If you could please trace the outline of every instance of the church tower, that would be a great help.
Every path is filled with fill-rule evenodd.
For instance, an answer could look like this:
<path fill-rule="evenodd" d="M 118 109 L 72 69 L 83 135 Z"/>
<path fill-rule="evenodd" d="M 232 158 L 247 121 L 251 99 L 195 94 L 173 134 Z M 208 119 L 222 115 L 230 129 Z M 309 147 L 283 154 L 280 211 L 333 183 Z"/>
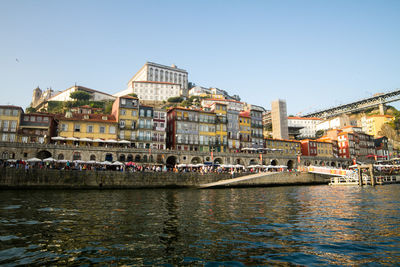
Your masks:
<path fill-rule="evenodd" d="M 42 96 L 42 90 L 38 87 L 33 90 L 32 102 L 31 106 L 34 107 L 36 107 L 39 103 L 40 105 L 40 101 Z"/>

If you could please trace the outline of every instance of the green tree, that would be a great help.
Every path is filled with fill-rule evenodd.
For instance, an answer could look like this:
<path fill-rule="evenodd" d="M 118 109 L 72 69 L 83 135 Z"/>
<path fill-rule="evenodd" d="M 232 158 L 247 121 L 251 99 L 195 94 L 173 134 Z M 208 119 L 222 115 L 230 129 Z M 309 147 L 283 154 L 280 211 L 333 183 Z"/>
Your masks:
<path fill-rule="evenodd" d="M 88 101 L 90 99 L 91 95 L 88 93 L 84 91 L 79 91 L 80 90 L 70 93 L 70 98 L 71 98 L 77 101 L 83 101 L 81 102 Z"/>
<path fill-rule="evenodd" d="M 324 130 L 318 130 L 316 133 L 316 138 L 319 138 L 323 136 L 324 134 Z"/>
<path fill-rule="evenodd" d="M 170 97 L 169 99 L 168 97 L 168 102 L 173 103 L 179 103 L 183 101 L 183 98 L 181 97 Z"/>
<path fill-rule="evenodd" d="M 26 113 L 35 113 L 36 111 L 36 109 L 30 106 L 31 107 L 26 108 Z"/>
<path fill-rule="evenodd" d="M 136 93 L 132 93 L 128 95 L 130 96 L 138 98 L 137 94 Z"/>

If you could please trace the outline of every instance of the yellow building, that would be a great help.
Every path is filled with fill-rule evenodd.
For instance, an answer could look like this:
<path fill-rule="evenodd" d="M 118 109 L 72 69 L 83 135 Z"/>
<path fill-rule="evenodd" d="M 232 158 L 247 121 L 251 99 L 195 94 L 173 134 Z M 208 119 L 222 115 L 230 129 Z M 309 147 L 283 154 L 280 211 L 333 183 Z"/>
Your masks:
<path fill-rule="evenodd" d="M 216 102 L 215 102 L 210 106 L 212 113 L 213 111 L 216 115 L 216 129 L 215 133 L 216 139 L 216 145 L 215 147 L 217 152 L 225 152 L 227 149 L 228 142 L 227 137 L 228 137 L 227 128 L 227 104 L 220 103 Z"/>
<path fill-rule="evenodd" d="M 292 140 L 276 139 L 270 138 L 266 138 L 265 141 L 266 154 L 276 154 L 284 156 L 296 156 L 301 154 L 301 143 L 300 141 Z"/>
<path fill-rule="evenodd" d="M 139 112 L 139 99 L 133 96 L 125 95 L 127 96 L 118 97 L 113 104 L 112 113 L 118 122 L 118 135 L 119 139 L 124 140 L 128 140 L 135 141 L 138 135 L 137 135 Z"/>
<path fill-rule="evenodd" d="M 248 111 L 244 111 L 239 114 L 239 133 L 240 145 L 241 149 L 246 148 L 250 148 L 252 147 L 251 134 L 251 123 L 250 112 Z"/>
<path fill-rule="evenodd" d="M 67 141 L 73 142 L 82 141 L 81 139 L 85 138 L 89 139 L 93 141 L 97 139 L 106 140 L 117 140 L 117 121 L 113 115 L 99 114 L 80 114 L 68 112 L 64 115 L 57 116 L 58 124 L 58 136 L 66 138 Z M 101 142 L 90 142 L 94 145 L 101 144 Z M 72 139 L 77 137 L 77 140 Z"/>
<path fill-rule="evenodd" d="M 317 153 L 318 157 L 333 157 L 334 153 L 333 143 L 332 142 L 324 141 L 316 141 L 317 149 Z"/>
<path fill-rule="evenodd" d="M 201 110 L 200 112 L 199 110 L 199 151 L 210 151 L 210 147 L 214 146 L 216 141 L 216 114 L 212 112 L 206 111 Z"/>
<path fill-rule="evenodd" d="M 373 115 L 362 119 L 362 127 L 364 132 L 375 137 L 379 137 L 380 136 L 379 131 L 381 131 L 382 126 L 386 123 L 388 123 L 394 120 L 394 117 L 389 115 Z"/>
<path fill-rule="evenodd" d="M 0 108 L 0 141 L 5 142 L 16 142 L 17 140 L 17 131 L 19 128 L 21 117 L 23 113 L 23 109 L 21 107 L 9 105 L 1 105 Z"/>

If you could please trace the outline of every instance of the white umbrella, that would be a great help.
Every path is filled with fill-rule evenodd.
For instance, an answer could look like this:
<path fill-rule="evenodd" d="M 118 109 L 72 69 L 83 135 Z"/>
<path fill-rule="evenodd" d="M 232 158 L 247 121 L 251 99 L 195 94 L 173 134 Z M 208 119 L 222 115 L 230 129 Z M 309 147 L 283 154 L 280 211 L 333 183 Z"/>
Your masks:
<path fill-rule="evenodd" d="M 56 160 L 54 158 L 50 157 L 43 160 L 45 162 L 53 162 Z"/>
<path fill-rule="evenodd" d="M 82 163 L 85 163 L 85 161 L 81 160 L 75 160 L 72 162 L 80 164 Z"/>
<path fill-rule="evenodd" d="M 194 166 L 196 167 L 203 167 L 204 165 L 205 164 L 199 163 Z"/>
<path fill-rule="evenodd" d="M 186 167 L 186 164 L 180 164 L 177 166 L 178 168 L 182 167 Z"/>
<path fill-rule="evenodd" d="M 118 161 L 113 162 L 111 165 L 118 166 L 124 165 L 124 164 Z"/>
<path fill-rule="evenodd" d="M 235 168 L 243 168 L 245 166 L 238 164 L 234 165 Z"/>
<path fill-rule="evenodd" d="M 65 138 L 60 136 L 55 136 L 57 137 L 53 137 L 50 139 L 58 141 L 59 140 L 65 140 Z"/>
<path fill-rule="evenodd" d="M 130 144 L 131 142 L 127 140 L 121 140 L 119 141 L 118 142 L 118 143 L 123 144 Z"/>
<path fill-rule="evenodd" d="M 108 139 L 110 140 L 105 140 L 106 143 L 117 143 L 119 142 L 113 139 Z"/>
<path fill-rule="evenodd" d="M 90 164 L 96 164 L 97 162 L 93 160 L 89 160 L 91 161 L 88 161 L 85 163 Z"/>
<path fill-rule="evenodd" d="M 98 139 L 94 139 L 93 142 L 104 142 L 104 140 L 97 138 Z"/>
<path fill-rule="evenodd" d="M 36 158 L 30 158 L 32 159 L 28 159 L 27 162 L 32 162 L 32 163 L 36 162 L 40 162 L 43 160 Z"/>
<path fill-rule="evenodd" d="M 68 161 L 64 159 L 62 160 L 57 160 L 58 163 L 66 163 Z"/>
<path fill-rule="evenodd" d="M 104 161 L 99 163 L 102 165 L 111 165 L 112 163 L 108 161 Z"/>
<path fill-rule="evenodd" d="M 77 141 L 80 139 L 73 137 L 69 137 L 64 140 L 71 141 Z"/>
<path fill-rule="evenodd" d="M 18 160 L 12 159 L 8 159 L 7 162 L 14 162 L 14 163 Z"/>
<path fill-rule="evenodd" d="M 80 141 L 87 142 L 91 142 L 94 140 L 87 138 L 82 138 L 80 139 L 78 140 Z"/>

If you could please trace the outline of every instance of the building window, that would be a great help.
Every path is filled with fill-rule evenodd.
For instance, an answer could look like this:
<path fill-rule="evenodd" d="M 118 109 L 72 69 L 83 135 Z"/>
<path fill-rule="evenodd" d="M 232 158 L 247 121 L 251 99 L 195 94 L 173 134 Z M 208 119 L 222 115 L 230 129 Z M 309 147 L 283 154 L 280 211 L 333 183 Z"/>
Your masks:
<path fill-rule="evenodd" d="M 151 112 L 152 114 L 151 110 L 147 110 L 147 117 L 151 117 L 152 116 Z"/>
<path fill-rule="evenodd" d="M 100 126 L 99 129 L 100 134 L 101 133 L 105 133 L 105 126 Z"/>
<path fill-rule="evenodd" d="M 121 109 L 121 115 L 126 115 L 126 110 L 125 109 Z"/>
<path fill-rule="evenodd" d="M 109 133 L 111 134 L 115 134 L 115 126 L 110 126 L 109 129 Z"/>
<path fill-rule="evenodd" d="M 88 125 L 87 128 L 87 133 L 93 133 L 93 125 Z"/>
<path fill-rule="evenodd" d="M 121 99 L 121 104 L 124 105 L 126 104 L 126 99 Z"/>
<path fill-rule="evenodd" d="M 137 117 L 137 111 L 135 110 L 132 111 L 132 116 L 135 117 Z"/>
<path fill-rule="evenodd" d="M 74 132 L 80 132 L 80 124 L 74 124 Z"/>
<path fill-rule="evenodd" d="M 61 124 L 61 131 L 66 132 L 64 131 L 68 131 L 68 124 Z"/>
<path fill-rule="evenodd" d="M 80 152 L 74 152 L 73 155 L 73 160 L 81 160 L 81 156 Z"/>

